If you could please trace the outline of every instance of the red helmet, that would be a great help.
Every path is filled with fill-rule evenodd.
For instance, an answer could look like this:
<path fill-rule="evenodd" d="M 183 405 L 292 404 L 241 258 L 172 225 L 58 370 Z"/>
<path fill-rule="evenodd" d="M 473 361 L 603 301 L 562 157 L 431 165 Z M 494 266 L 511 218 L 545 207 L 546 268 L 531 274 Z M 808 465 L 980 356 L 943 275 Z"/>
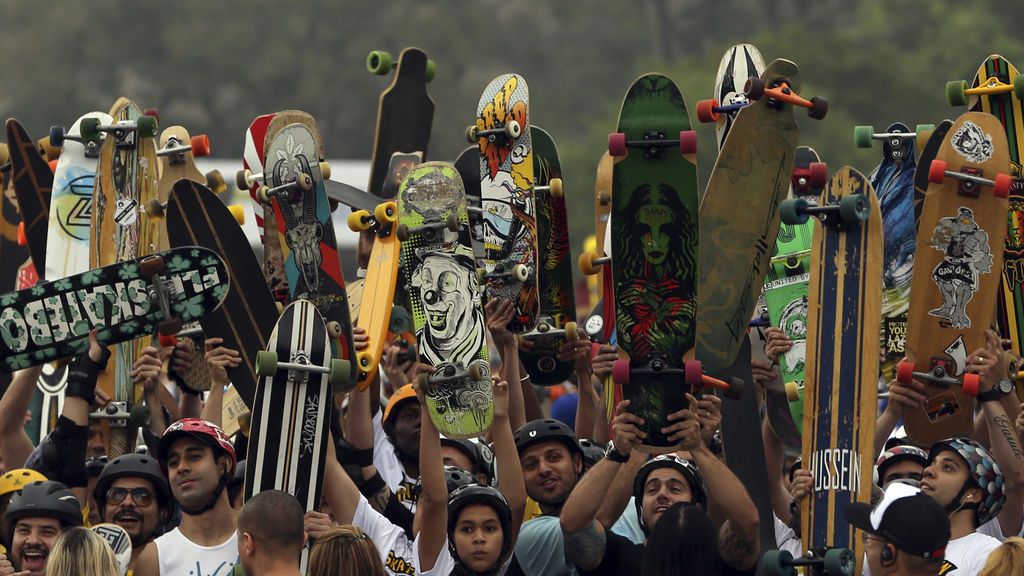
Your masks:
<path fill-rule="evenodd" d="M 174 442 L 184 436 L 192 437 L 210 446 L 215 450 L 219 450 L 230 457 L 231 465 L 228 475 L 233 475 L 237 459 L 234 448 L 229 438 L 220 427 L 208 421 L 198 418 L 184 418 L 170 425 L 161 437 L 158 447 L 158 457 L 162 465 L 166 467 L 167 457 L 169 451 Z"/>

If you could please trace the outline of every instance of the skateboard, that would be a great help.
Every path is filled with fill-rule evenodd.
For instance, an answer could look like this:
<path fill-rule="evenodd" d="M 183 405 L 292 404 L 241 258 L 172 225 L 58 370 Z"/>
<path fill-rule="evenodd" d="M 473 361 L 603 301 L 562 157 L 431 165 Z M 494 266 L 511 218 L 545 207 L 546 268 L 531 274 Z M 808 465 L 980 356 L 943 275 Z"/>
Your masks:
<path fill-rule="evenodd" d="M 852 549 L 858 561 L 863 557 L 863 543 L 841 516 L 849 502 L 870 501 L 874 434 L 877 411 L 878 348 L 883 264 L 877 256 L 882 250 L 882 222 L 877 198 L 867 178 L 849 166 L 839 169 L 827 183 L 817 207 L 801 199 L 789 199 L 780 206 L 780 214 L 786 224 L 801 224 L 814 215 L 820 220 L 814 228 L 809 289 L 807 349 L 805 375 L 802 460 L 814 475 L 814 487 L 801 511 L 802 540 L 805 551 L 826 548 Z"/>
<path fill-rule="evenodd" d="M 1024 117 L 1024 79 L 1013 64 L 999 54 L 991 54 L 979 67 L 969 89 L 966 81 L 954 81 L 947 84 L 947 98 L 951 106 L 967 106 L 970 111 L 989 113 L 998 119 L 1007 138 L 1009 161 L 1009 173 L 1013 179 L 1009 196 L 1009 219 L 1002 260 L 1002 282 L 997 301 L 997 318 L 1000 334 L 1010 339 L 1012 350 L 1020 357 L 1024 335 L 1024 174 L 1021 169 L 1024 158 L 1024 136 L 1020 136 L 1020 127 Z"/>
<path fill-rule="evenodd" d="M 1 288 L 5 290 L 16 288 L 16 280 L 20 267 L 30 262 L 27 247 L 18 244 L 18 224 L 20 220 L 16 200 L 11 182 L 11 168 L 8 144 L 0 143 L 0 278 L 7 284 Z M 11 374 L 0 371 L 0 389 L 5 391 L 11 380 Z"/>
<path fill-rule="evenodd" d="M 919 134 L 928 130 L 934 130 L 934 126 L 919 125 L 913 133 L 904 123 L 892 123 L 881 133 L 876 133 L 872 126 L 857 126 L 854 131 L 855 143 L 859 148 L 870 147 L 874 140 L 882 141 L 882 161 L 867 177 L 876 192 L 882 214 L 884 237 L 884 258 L 882 304 L 882 346 L 886 353 L 882 356 L 881 373 L 886 382 L 894 377 L 896 364 L 903 358 L 914 255 L 916 232 L 913 217 L 913 184 L 916 167 L 916 144 Z"/>
<path fill-rule="evenodd" d="M 970 436 L 973 431 L 973 395 L 977 393 L 979 377 L 966 372 L 967 356 L 985 343 L 985 333 L 995 312 L 1003 251 L 999 249 L 1006 234 L 1008 197 L 1012 184 L 1006 135 L 996 117 L 980 112 L 967 112 L 959 117 L 950 128 L 935 158 L 927 167 L 930 183 L 926 195 L 917 237 L 906 343 L 907 361 L 897 365 L 897 379 L 903 383 L 915 379 L 925 384 L 925 402 L 921 408 L 904 411 L 904 425 L 908 435 L 918 444 L 929 445 L 939 440 L 960 435 Z"/>
<path fill-rule="evenodd" d="M 118 565 L 121 576 L 125 576 L 128 572 L 130 562 L 133 549 L 130 536 L 125 529 L 116 524 L 110 523 L 101 523 L 91 527 L 90 530 L 102 537 L 106 543 L 110 546 Z"/>
<path fill-rule="evenodd" d="M 795 559 L 788 550 L 767 550 L 759 562 L 758 574 L 769 576 L 790 576 L 797 573 L 796 568 L 806 568 L 806 574 L 828 576 L 854 576 L 856 572 L 856 565 L 857 561 L 852 550 L 846 549 L 833 548 L 822 551 L 820 554 L 812 551 Z"/>
<path fill-rule="evenodd" d="M 455 167 L 463 181 L 466 194 L 467 209 L 469 214 L 472 241 L 474 253 L 478 263 L 484 259 L 484 238 L 479 171 L 480 173 L 480 166 L 479 147 L 474 145 L 468 147 L 461 152 L 454 163 Z"/>
<path fill-rule="evenodd" d="M 322 161 L 322 144 L 318 144 L 317 133 L 303 123 L 292 123 L 276 132 L 266 150 L 264 185 L 256 192 L 263 202 L 273 201 L 276 226 L 282 252 L 282 267 L 290 301 L 304 299 L 313 303 L 326 320 L 335 356 L 353 362 L 355 357 L 344 278 L 324 183 L 325 176 L 329 176 L 329 165 Z M 273 124 L 283 117 L 279 112 L 267 130 L 274 130 Z M 354 385 L 356 378 L 353 372 L 349 383 Z"/>
<path fill-rule="evenodd" d="M 949 129 L 954 123 L 950 120 L 943 120 L 929 134 L 923 145 L 919 146 L 914 179 L 914 208 L 915 230 L 919 230 L 921 214 L 924 206 L 924 202 L 929 184 L 928 173 L 928 168 L 935 157 Z"/>
<path fill-rule="evenodd" d="M 242 158 L 243 176 L 247 170 L 250 174 L 263 174 L 264 149 L 266 130 L 276 114 L 264 114 L 256 117 L 250 124 L 246 131 Z M 273 205 L 261 202 L 257 196 L 257 192 L 262 183 L 255 179 L 236 181 L 238 188 L 244 191 L 248 191 L 251 199 L 255 222 L 261 246 L 265 247 L 268 241 L 267 235 L 276 237 L 276 231 L 273 227 Z M 273 290 L 273 285 L 271 276 L 264 267 L 264 274 L 268 284 Z M 266 248 L 259 257 L 261 261 L 261 265 L 265 265 L 265 256 Z M 270 231 L 265 230 L 267 225 L 272 226 Z"/>
<path fill-rule="evenodd" d="M 356 364 L 358 368 L 357 387 L 364 391 L 377 376 L 380 359 L 388 340 L 389 323 L 394 302 L 400 252 L 400 243 L 397 238 L 398 206 L 393 202 L 384 202 L 377 207 L 372 215 L 364 210 L 355 211 L 348 217 L 348 224 L 351 230 L 358 232 L 372 231 L 374 239 L 365 278 L 361 289 L 362 294 L 354 326 L 365 329 L 368 340 L 368 348 L 356 354 Z"/>
<path fill-rule="evenodd" d="M 0 317 L 4 318 L 4 329 L 0 335 L 0 370 L 12 371 L 87 352 L 89 331 L 97 328 L 99 341 L 110 345 L 155 333 L 154 327 L 164 334 L 175 333 L 181 324 L 198 318 L 217 307 L 227 293 L 228 281 L 223 262 L 216 254 L 204 249 L 194 247 L 166 251 L 147 257 L 122 262 L 66 278 L 39 284 L 32 288 L 0 295 Z"/>
<path fill-rule="evenodd" d="M 537 324 L 534 329 L 522 335 L 522 339 L 530 343 L 519 348 L 520 359 L 533 384 L 546 386 L 562 384 L 574 373 L 573 362 L 558 361 L 558 348 L 568 339 L 576 340 L 577 336 L 575 296 L 571 270 L 574 264 L 571 258 L 565 200 L 562 189 L 561 170 L 555 143 L 547 132 L 535 126 L 530 126 L 536 184 L 534 189 L 537 213 L 537 236 L 539 253 L 544 255 L 538 268 L 538 281 L 540 300 L 540 310 Z"/>
<path fill-rule="evenodd" d="M 779 58 L 768 65 L 760 79 L 752 78 L 747 81 L 745 94 L 752 102 L 740 111 L 721 150 L 700 205 L 700 287 L 697 291 L 715 295 L 701 303 L 697 311 L 697 356 L 708 370 L 720 369 L 730 364 L 742 340 L 764 282 L 779 227 L 778 205 L 788 191 L 792 174 L 798 129 L 793 117 L 793 106 L 808 107 L 811 118 L 821 118 L 828 110 L 827 100 L 817 97 L 808 102 L 798 95 L 801 81 L 797 65 Z M 743 211 L 736 211 L 736 199 L 743 197 L 745 202 Z M 817 169 L 812 185 L 820 185 L 823 174 Z M 701 120 L 715 120 L 715 114 L 704 115 Z"/>
<path fill-rule="evenodd" d="M 749 44 L 739 44 L 728 49 L 721 59 L 718 69 L 714 91 L 714 98 L 720 105 L 716 129 L 717 142 L 720 150 L 723 145 L 740 109 L 750 102 L 744 92 L 746 80 L 751 77 L 760 78 L 765 68 L 765 62 L 757 48 Z"/>
<path fill-rule="evenodd" d="M 483 313 L 479 295 L 477 271 L 474 261 L 461 179 L 451 163 L 429 162 L 413 168 L 402 183 L 397 197 L 399 225 L 397 231 L 401 246 L 401 265 L 405 275 L 406 309 L 411 312 L 420 360 L 438 369 L 432 376 L 422 376 L 420 384 L 426 391 L 426 402 L 431 419 L 440 432 L 449 438 L 470 438 L 478 436 L 489 428 L 493 419 L 493 395 Z"/>
<path fill-rule="evenodd" d="M 175 247 L 199 246 L 216 252 L 225 263 L 230 288 L 226 293 L 223 304 L 215 311 L 199 319 L 206 336 L 223 338 L 225 347 L 238 350 L 242 361 L 238 367 L 226 369 L 236 392 L 251 407 L 257 379 L 255 372 L 255 358 L 257 351 L 266 349 L 278 312 L 274 299 L 263 279 L 258 260 L 250 248 L 244 233 L 227 206 L 212 192 L 203 185 L 189 180 L 178 180 L 168 197 L 166 223 L 169 242 Z"/>
<path fill-rule="evenodd" d="M 6 121 L 6 132 L 11 164 L 11 175 L 21 217 L 19 228 L 19 240 L 27 244 L 31 260 L 31 270 L 24 268 L 19 273 L 19 286 L 26 287 L 35 283 L 40 277 L 39 272 L 43 270 L 46 256 L 47 226 L 50 200 L 53 182 L 53 173 L 46 161 L 40 154 L 35 141 L 27 133 L 23 126 L 15 119 L 11 118 Z"/>
<path fill-rule="evenodd" d="M 466 129 L 467 141 L 479 145 L 481 203 L 484 240 L 484 297 L 514 300 L 516 311 L 508 327 L 514 333 L 529 332 L 535 325 L 539 310 L 538 265 L 532 143 L 528 114 L 528 88 L 524 78 L 515 74 L 506 74 L 493 79 L 484 90 L 478 106 L 476 123 Z"/>
<path fill-rule="evenodd" d="M 675 447 L 660 430 L 669 424 L 666 416 L 685 407 L 686 400 L 680 380 L 695 385 L 693 368 L 684 367 L 684 354 L 689 361 L 693 356 L 697 288 L 696 267 L 698 232 L 697 207 L 696 135 L 692 130 L 682 93 L 670 79 L 659 74 L 647 74 L 632 82 L 623 101 L 616 132 L 609 136 L 609 153 L 618 160 L 613 167 L 610 222 L 611 266 L 614 279 L 615 320 L 621 357 L 614 365 L 613 377 L 631 403 L 629 410 L 645 419 L 646 440 L 641 450 L 666 453 Z"/>
<path fill-rule="evenodd" d="M 348 380 L 351 369 L 347 361 L 332 358 L 331 337 L 323 317 L 312 302 L 297 299 L 285 308 L 272 331 L 268 343 L 268 349 L 257 353 L 257 373 L 259 377 L 255 393 L 244 483 L 244 500 L 268 489 L 282 490 L 294 496 L 306 511 L 314 511 L 320 508 L 326 454 L 334 391 Z M 303 547 L 300 572 L 305 572 L 309 549 Z"/>
<path fill-rule="evenodd" d="M 209 138 L 204 134 L 192 137 L 187 130 L 180 126 L 171 126 L 161 133 L 157 155 L 159 159 L 159 176 L 157 194 L 158 200 L 152 201 L 146 208 L 152 213 L 161 214 L 171 190 L 179 180 L 184 179 L 204 185 L 217 195 L 227 190 L 222 174 L 215 170 L 207 174 L 202 173 L 195 164 L 195 158 L 209 156 L 211 151 Z M 241 214 L 240 208 L 233 208 L 233 213 Z"/>
<path fill-rule="evenodd" d="M 420 152 L 419 163 L 426 157 L 434 111 L 434 102 L 426 92 L 426 85 L 433 78 L 435 67 L 422 50 L 415 48 L 406 48 L 400 54 L 395 62 L 389 53 L 382 51 L 372 51 L 367 58 L 367 68 L 372 74 L 387 75 L 394 67 L 395 73 L 391 83 L 380 95 L 371 162 L 368 192 L 380 198 L 393 199 L 396 187 L 389 196 L 385 188 L 385 183 L 390 173 L 389 164 L 395 152 Z"/>

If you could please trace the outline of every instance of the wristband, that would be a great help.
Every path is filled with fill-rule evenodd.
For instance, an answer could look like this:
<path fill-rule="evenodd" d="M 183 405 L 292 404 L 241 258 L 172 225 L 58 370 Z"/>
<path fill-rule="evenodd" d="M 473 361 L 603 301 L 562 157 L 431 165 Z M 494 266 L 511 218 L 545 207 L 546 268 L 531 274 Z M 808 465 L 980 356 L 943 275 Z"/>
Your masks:
<path fill-rule="evenodd" d="M 368 498 L 374 496 L 381 490 L 387 486 L 378 471 L 373 476 L 365 480 L 359 488 L 361 493 Z"/>

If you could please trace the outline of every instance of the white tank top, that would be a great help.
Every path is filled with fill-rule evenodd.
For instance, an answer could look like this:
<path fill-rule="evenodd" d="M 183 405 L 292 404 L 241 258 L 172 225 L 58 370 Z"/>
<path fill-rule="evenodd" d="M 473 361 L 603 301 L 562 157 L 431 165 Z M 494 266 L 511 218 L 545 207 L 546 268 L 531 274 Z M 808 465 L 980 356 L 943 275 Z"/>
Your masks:
<path fill-rule="evenodd" d="M 233 532 L 230 538 L 221 544 L 209 547 L 201 546 L 187 539 L 178 527 L 153 541 L 157 547 L 161 576 L 226 576 L 231 573 L 233 566 L 239 563 L 237 544 L 237 532 Z"/>

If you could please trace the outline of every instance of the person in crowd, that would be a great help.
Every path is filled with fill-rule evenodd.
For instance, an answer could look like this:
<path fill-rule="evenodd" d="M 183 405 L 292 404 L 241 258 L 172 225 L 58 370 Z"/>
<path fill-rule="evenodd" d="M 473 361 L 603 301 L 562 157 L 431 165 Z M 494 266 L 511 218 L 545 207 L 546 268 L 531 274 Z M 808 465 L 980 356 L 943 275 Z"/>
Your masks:
<path fill-rule="evenodd" d="M 98 508 L 101 521 L 114 523 L 125 529 L 132 541 L 132 567 L 146 545 L 162 534 L 174 511 L 175 503 L 167 479 L 155 457 L 134 453 L 121 456 L 109 462 L 100 474 L 93 491 L 93 496 Z"/>
<path fill-rule="evenodd" d="M 4 515 L 4 522 L 13 539 L 9 556 L 13 569 L 28 576 L 42 576 L 45 572 L 50 553 L 59 534 L 68 528 L 81 526 L 83 520 L 81 504 L 68 487 L 56 481 L 36 481 L 23 487 L 21 491 L 13 496 Z"/>
<path fill-rule="evenodd" d="M 1024 574 L 1024 538 L 1018 537 L 1013 537 L 1005 539 L 1002 544 L 990 553 L 984 567 L 978 576 L 1012 576 Z"/>
<path fill-rule="evenodd" d="M 308 538 L 304 530 L 304 511 L 300 503 L 288 493 L 277 490 L 266 490 L 255 495 L 244 504 L 238 514 L 237 543 L 239 559 L 246 576 L 300 576 L 300 557 Z"/>
<path fill-rule="evenodd" d="M 340 525 L 331 528 L 320 534 L 312 548 L 307 572 L 308 576 L 332 576 L 343 574 L 354 576 L 386 576 L 384 565 L 373 542 L 366 533 L 356 526 Z"/>
<path fill-rule="evenodd" d="M 71 527 L 59 534 L 55 540 L 50 552 L 45 572 L 46 576 L 121 576 L 120 568 L 109 544 L 99 535 L 84 527 Z"/>

